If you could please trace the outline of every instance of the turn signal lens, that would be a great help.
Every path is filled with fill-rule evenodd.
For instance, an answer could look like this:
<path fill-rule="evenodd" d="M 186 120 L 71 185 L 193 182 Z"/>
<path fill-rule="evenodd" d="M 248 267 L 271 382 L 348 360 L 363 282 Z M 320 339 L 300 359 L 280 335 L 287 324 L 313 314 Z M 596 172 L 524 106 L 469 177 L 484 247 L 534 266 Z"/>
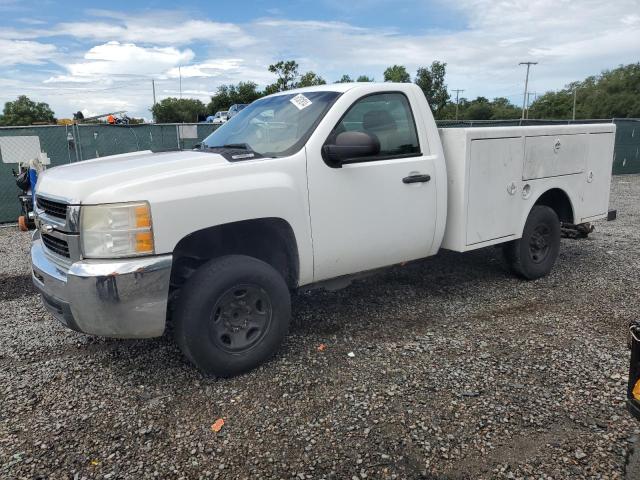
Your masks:
<path fill-rule="evenodd" d="M 154 245 L 152 232 L 148 231 L 146 232 L 140 232 L 136 233 L 136 252 L 140 254 L 153 253 Z"/>
<path fill-rule="evenodd" d="M 635 400 L 640 400 L 640 380 L 639 378 L 637 382 L 636 382 L 632 391 L 632 394 Z"/>
<path fill-rule="evenodd" d="M 144 203 L 144 205 L 137 206 L 134 210 L 136 225 L 137 228 L 151 228 L 151 217 L 148 205 Z"/>

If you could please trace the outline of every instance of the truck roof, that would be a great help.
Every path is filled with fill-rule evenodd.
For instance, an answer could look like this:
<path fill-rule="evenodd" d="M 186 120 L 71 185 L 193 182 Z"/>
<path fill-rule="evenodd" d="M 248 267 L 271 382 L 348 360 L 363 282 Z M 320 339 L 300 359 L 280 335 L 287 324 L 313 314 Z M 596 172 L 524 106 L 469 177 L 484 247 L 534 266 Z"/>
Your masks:
<path fill-rule="evenodd" d="M 346 83 L 337 83 L 313 86 L 288 90 L 272 94 L 271 96 L 285 95 L 309 92 L 326 91 L 330 91 L 343 93 L 349 90 L 360 87 L 370 87 L 374 86 L 381 90 L 403 90 L 408 86 L 414 85 L 411 83 L 376 82 L 348 82 Z"/>

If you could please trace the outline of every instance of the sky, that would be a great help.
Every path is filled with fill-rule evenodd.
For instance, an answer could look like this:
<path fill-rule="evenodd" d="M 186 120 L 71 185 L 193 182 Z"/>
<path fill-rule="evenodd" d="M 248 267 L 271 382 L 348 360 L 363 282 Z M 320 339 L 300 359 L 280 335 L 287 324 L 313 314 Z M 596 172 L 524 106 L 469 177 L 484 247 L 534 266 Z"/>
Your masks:
<path fill-rule="evenodd" d="M 640 0 L 412 0 L 304 0 L 284 2 L 279 0 L 141 1 L 112 0 L 108 2 L 0 0 L 0 104 L 25 94 L 34 100 L 48 102 L 58 118 L 67 118 L 80 109 L 86 116 L 125 109 L 130 116 L 151 118 L 149 110 L 153 102 L 152 84 L 155 80 L 157 100 L 180 94 L 180 71 L 182 78 L 182 96 L 201 99 L 206 104 L 219 85 L 252 80 L 262 87 L 275 81 L 267 66 L 284 58 L 298 61 L 301 73 L 313 70 L 331 83 L 347 73 L 353 78 L 364 74 L 382 82 L 385 67 L 395 64 L 405 65 L 413 77 L 417 68 L 437 60 L 446 62 L 448 90 L 463 89 L 462 97 L 505 97 L 519 106 L 523 99 L 525 68 L 517 63 L 531 60 L 539 63 L 531 69 L 530 91 L 540 94 L 623 64 L 640 61 Z"/>

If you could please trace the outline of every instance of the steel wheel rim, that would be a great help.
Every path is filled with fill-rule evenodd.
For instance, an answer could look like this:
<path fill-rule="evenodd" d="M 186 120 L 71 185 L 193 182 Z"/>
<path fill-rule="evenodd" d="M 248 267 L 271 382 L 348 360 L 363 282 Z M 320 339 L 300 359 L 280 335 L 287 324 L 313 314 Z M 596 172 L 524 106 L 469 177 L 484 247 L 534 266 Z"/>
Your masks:
<path fill-rule="evenodd" d="M 542 224 L 536 226 L 529 240 L 529 255 L 532 262 L 538 264 L 544 262 L 548 256 L 551 248 L 551 229 L 546 225 Z"/>
<path fill-rule="evenodd" d="M 210 332 L 212 340 L 217 347 L 229 353 L 240 353 L 250 350 L 258 344 L 269 330 L 273 315 L 273 310 L 270 298 L 266 291 L 258 285 L 250 284 L 243 284 L 234 286 L 221 295 L 212 309 L 210 319 Z"/>

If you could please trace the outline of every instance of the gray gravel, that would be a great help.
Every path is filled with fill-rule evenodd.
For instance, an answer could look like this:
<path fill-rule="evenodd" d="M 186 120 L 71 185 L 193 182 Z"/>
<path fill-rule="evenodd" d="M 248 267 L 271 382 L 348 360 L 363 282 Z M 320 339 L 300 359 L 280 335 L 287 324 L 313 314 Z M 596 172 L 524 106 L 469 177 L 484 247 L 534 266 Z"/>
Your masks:
<path fill-rule="evenodd" d="M 302 293 L 294 299 L 294 324 L 289 339 L 275 359 L 250 374 L 230 380 L 204 379 L 189 366 L 169 340 L 129 341 L 93 338 L 65 330 L 46 313 L 30 285 L 27 234 L 0 228 L 0 478 L 402 478 L 567 478 L 623 478 L 626 457 L 640 426 L 625 410 L 624 399 L 628 357 L 625 340 L 626 323 L 639 316 L 640 175 L 614 178 L 611 204 L 620 211 L 618 221 L 597 223 L 597 231 L 585 240 L 564 240 L 557 268 L 549 277 L 529 283 L 513 278 L 507 271 L 498 250 L 491 248 L 467 254 L 447 253 L 358 282 L 343 291 Z M 210 427 L 218 417 L 226 422 L 217 434 Z"/>

